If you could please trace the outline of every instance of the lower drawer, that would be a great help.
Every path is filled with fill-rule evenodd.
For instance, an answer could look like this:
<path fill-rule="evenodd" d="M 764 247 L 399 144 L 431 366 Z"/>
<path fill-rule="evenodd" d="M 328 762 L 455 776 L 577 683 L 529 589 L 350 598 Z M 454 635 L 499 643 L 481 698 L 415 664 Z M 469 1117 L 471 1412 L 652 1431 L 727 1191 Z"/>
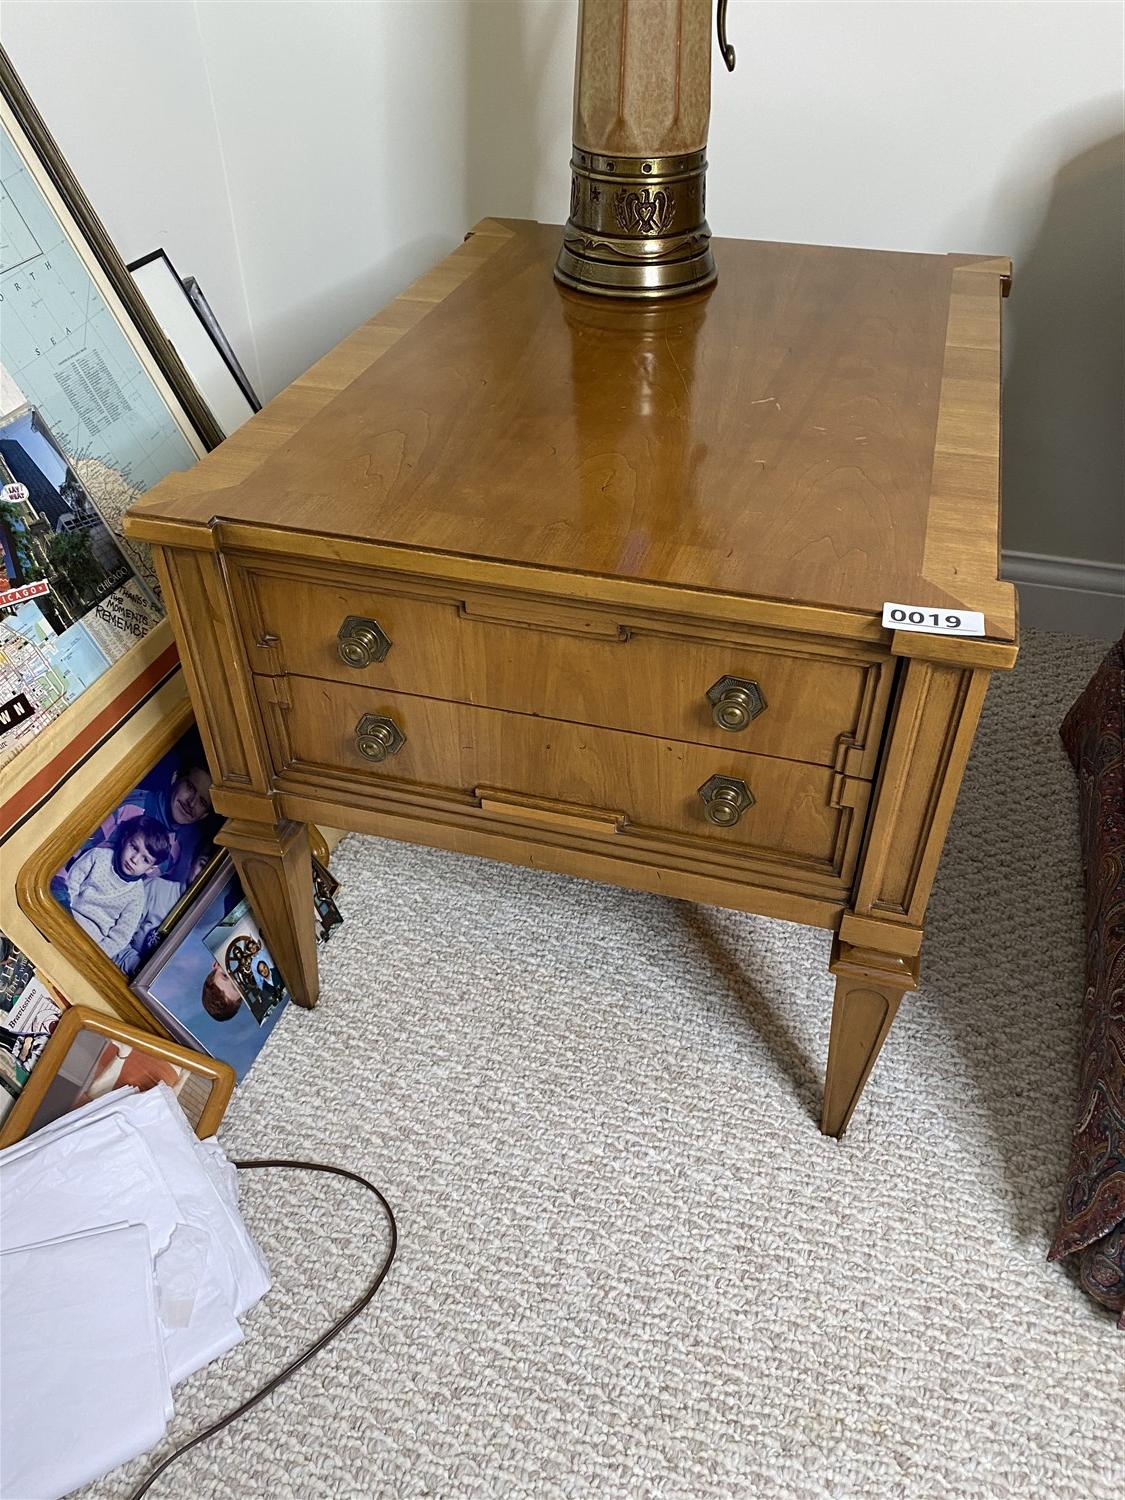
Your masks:
<path fill-rule="evenodd" d="M 649 736 L 294 676 L 255 679 L 265 718 L 278 787 L 362 800 L 382 787 L 463 798 L 464 803 L 532 825 L 544 823 L 612 837 L 649 838 L 697 846 L 717 854 L 775 861 L 850 882 L 855 862 L 869 785 L 821 766 Z"/>

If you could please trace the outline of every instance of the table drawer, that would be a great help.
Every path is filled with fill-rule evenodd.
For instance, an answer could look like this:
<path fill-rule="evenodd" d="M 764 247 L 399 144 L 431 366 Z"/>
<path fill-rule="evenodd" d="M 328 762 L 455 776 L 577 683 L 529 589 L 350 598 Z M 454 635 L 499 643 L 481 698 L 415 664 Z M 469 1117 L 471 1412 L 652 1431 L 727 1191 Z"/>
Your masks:
<path fill-rule="evenodd" d="M 861 747 L 848 760 L 851 773 L 872 776 L 891 682 L 891 658 L 849 653 L 846 647 L 725 643 L 707 628 L 628 617 L 601 608 L 487 595 L 462 596 L 437 590 L 425 597 L 388 587 L 364 588 L 255 567 L 240 570 L 237 592 L 249 656 L 256 672 L 299 675 L 595 725 L 830 765 L 837 765 L 841 736 Z M 715 712 L 725 712 L 737 728 L 720 727 Z"/>
<path fill-rule="evenodd" d="M 355 805 L 382 788 L 412 788 L 527 821 L 602 833 L 690 842 L 710 850 L 772 858 L 849 881 L 869 787 L 863 779 L 845 778 L 828 768 L 727 748 L 707 746 L 300 677 L 281 679 L 256 678 L 279 788 L 337 796 Z"/>

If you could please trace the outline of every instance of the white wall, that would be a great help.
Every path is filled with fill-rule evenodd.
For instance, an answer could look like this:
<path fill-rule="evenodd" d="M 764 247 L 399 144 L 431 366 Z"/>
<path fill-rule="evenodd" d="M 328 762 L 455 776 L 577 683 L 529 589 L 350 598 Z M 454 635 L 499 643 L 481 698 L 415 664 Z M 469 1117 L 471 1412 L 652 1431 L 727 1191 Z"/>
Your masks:
<path fill-rule="evenodd" d="M 195 274 L 254 380 L 257 376 L 251 327 L 195 7 L 191 4 L 58 3 L 6 0 L 0 9 L 0 37 L 23 81 L 126 262 L 162 246 L 182 274 Z"/>
<path fill-rule="evenodd" d="M 715 60 L 709 150 L 708 214 L 715 234 L 917 251 L 1005 254 L 1015 259 L 1015 287 L 1006 311 L 1005 545 L 1018 551 L 1100 560 L 1125 560 L 1125 493 L 1122 476 L 1125 411 L 1125 243 L 1123 238 L 1125 14 L 1118 3 L 759 3 L 731 0 L 727 30 L 739 58 L 733 76 Z M 505 14 L 509 50 L 527 84 L 507 103 L 493 104 L 510 138 L 520 141 L 518 177 L 503 162 L 481 163 L 477 207 L 549 220 L 565 215 L 574 6 L 566 0 L 538 0 L 532 4 L 484 5 Z"/>
<path fill-rule="evenodd" d="M 252 320 L 256 331 L 266 393 L 273 394 L 459 242 L 475 217 L 467 200 L 467 0 L 396 0 L 377 4 L 202 4 L 199 15 L 224 150 Z"/>
<path fill-rule="evenodd" d="M 565 214 L 576 0 L 325 0 L 130 4 L 5 1 L 4 43 L 127 258 L 162 243 L 182 270 L 197 274 L 268 396 L 459 240 L 467 226 L 486 213 L 556 220 Z M 916 250 L 1012 254 L 1017 276 L 1008 314 L 1006 414 L 1006 545 L 1023 551 L 1105 560 L 1122 555 L 1121 434 L 1122 387 L 1121 96 L 1124 55 L 1122 10 L 1116 3 L 731 3 L 729 30 L 740 59 L 735 75 L 716 68 L 711 138 L 710 217 L 715 233 Z"/>

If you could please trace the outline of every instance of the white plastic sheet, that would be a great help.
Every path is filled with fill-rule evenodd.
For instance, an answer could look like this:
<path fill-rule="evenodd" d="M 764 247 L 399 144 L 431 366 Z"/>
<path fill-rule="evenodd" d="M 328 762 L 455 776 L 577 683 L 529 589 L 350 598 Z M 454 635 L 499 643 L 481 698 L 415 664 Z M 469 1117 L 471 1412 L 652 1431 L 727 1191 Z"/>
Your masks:
<path fill-rule="evenodd" d="M 233 1346 L 242 1336 L 239 1320 L 269 1288 L 268 1271 L 239 1214 L 232 1169 L 216 1143 L 197 1141 L 169 1089 L 162 1085 L 148 1091 L 120 1090 L 91 1103 L 0 1153 L 0 1296 L 4 1301 L 3 1404 L 0 1410 L 0 1495 L 6 1500 L 41 1500 L 85 1482 L 157 1442 L 171 1411 L 170 1387 Z M 129 1381 L 107 1402 L 120 1361 L 129 1366 Z M 73 1465 L 59 1453 L 60 1422 L 75 1434 L 62 1445 L 73 1452 Z M 23 1391 L 52 1393 L 38 1408 Z M 127 1231 L 129 1251 L 117 1258 L 113 1248 Z M 102 1436 L 94 1444 L 84 1435 L 95 1428 Z M 68 1292 L 59 1300 L 63 1268 Z M 85 1285 L 97 1288 L 97 1298 L 86 1297 Z"/>
<path fill-rule="evenodd" d="M 0 1314 L 3 1330 L 3 1354 L 0 1360 L 0 1410 L 4 1427 L 0 1447 L 0 1493 L 8 1500 L 54 1500 L 148 1449 L 163 1436 L 169 1414 L 169 1383 L 156 1311 L 148 1236 L 143 1226 L 129 1224 L 0 1254 Z"/>

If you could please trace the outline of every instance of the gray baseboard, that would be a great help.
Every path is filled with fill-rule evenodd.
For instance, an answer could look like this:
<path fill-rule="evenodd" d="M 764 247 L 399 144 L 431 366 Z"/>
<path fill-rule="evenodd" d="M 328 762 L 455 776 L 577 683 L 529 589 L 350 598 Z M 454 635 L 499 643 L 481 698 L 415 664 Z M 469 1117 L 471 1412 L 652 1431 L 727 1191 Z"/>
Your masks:
<path fill-rule="evenodd" d="M 1031 627 L 1104 639 L 1116 639 L 1125 628 L 1125 565 L 1004 550 L 1001 575 L 1016 585 L 1019 593 L 1021 622 Z"/>

